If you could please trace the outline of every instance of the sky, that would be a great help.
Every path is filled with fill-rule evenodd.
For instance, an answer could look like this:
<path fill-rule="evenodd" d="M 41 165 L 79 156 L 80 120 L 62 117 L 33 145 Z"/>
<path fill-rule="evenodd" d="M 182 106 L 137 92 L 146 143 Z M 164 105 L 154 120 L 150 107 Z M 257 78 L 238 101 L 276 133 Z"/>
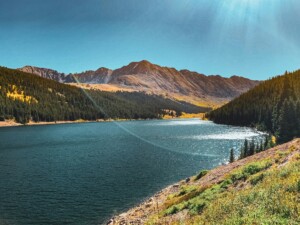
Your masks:
<path fill-rule="evenodd" d="M 300 0 L 294 0 L 8 0 L 0 0 L 0 65 L 12 68 L 17 68 L 28 65 L 50 68 L 66 73 L 77 72 L 104 67 L 115 69 L 134 61 L 146 60 L 159 65 L 195 71 L 209 75 L 216 74 L 228 77 L 232 75 L 239 75 L 258 80 L 266 79 L 272 76 L 282 74 L 287 70 L 292 71 L 300 68 Z"/>

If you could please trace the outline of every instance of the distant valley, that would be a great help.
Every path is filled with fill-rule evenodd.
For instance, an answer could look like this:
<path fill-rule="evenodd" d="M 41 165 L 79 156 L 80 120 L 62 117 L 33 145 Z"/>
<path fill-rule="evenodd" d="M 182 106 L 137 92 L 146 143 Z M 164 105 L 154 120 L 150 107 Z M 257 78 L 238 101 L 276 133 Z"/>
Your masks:
<path fill-rule="evenodd" d="M 36 75 L 63 83 L 68 83 L 82 88 L 103 90 L 112 92 L 121 91 L 125 91 L 129 92 L 136 91 L 144 92 L 148 94 L 162 95 L 165 97 L 177 100 L 184 101 L 200 106 L 211 107 L 218 107 L 226 103 L 259 84 L 259 81 L 255 81 L 239 76 L 233 76 L 229 78 L 225 78 L 218 75 L 207 76 L 196 72 L 192 72 L 188 70 L 177 70 L 173 68 L 159 66 L 144 60 L 139 62 L 133 62 L 128 65 L 118 69 L 113 70 L 103 67 L 96 70 L 91 70 L 80 73 L 68 74 L 61 73 L 55 70 L 31 66 L 27 66 L 17 69 L 23 72 L 31 73 Z"/>

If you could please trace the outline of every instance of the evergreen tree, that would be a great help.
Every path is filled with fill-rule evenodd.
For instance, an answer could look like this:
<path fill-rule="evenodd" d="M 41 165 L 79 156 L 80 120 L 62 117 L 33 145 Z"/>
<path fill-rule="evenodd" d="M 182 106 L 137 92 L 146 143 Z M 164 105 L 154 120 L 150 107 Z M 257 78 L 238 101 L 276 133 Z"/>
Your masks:
<path fill-rule="evenodd" d="M 260 145 L 261 144 L 257 143 L 255 145 L 255 153 L 259 153 L 260 151 Z"/>
<path fill-rule="evenodd" d="M 248 154 L 248 156 L 254 155 L 255 153 L 255 143 L 253 139 L 250 143 Z"/>
<path fill-rule="evenodd" d="M 288 73 L 286 73 L 283 80 L 283 86 L 281 90 L 281 94 L 279 103 L 281 107 L 282 106 L 286 100 L 290 99 L 295 100 L 296 98 L 291 81 L 288 75 Z"/>
<path fill-rule="evenodd" d="M 264 150 L 266 150 L 268 147 L 268 145 L 270 137 L 268 134 L 267 136 L 265 136 L 264 146 Z"/>
<path fill-rule="evenodd" d="M 230 153 L 229 162 L 231 163 L 235 161 L 234 150 L 235 149 L 231 148 Z"/>
<path fill-rule="evenodd" d="M 248 141 L 249 140 L 245 139 L 243 147 L 241 149 L 240 155 L 240 159 L 242 159 L 248 156 Z"/>
<path fill-rule="evenodd" d="M 279 112 L 278 105 L 277 103 L 273 109 L 272 114 L 272 132 L 275 134 L 278 130 L 278 126 Z"/>
<path fill-rule="evenodd" d="M 278 141 L 282 143 L 290 140 L 296 135 L 295 118 L 296 120 L 295 114 L 295 110 L 294 106 L 292 102 L 288 100 L 285 100 L 282 106 L 280 113 L 279 121 L 278 126 Z"/>
<path fill-rule="evenodd" d="M 299 136 L 300 134 L 300 100 L 298 101 L 297 102 L 295 108 L 296 122 L 295 120 L 296 124 L 296 136 Z"/>
<path fill-rule="evenodd" d="M 262 152 L 264 150 L 263 147 L 263 141 L 261 139 L 259 147 L 259 151 L 257 152 Z"/>

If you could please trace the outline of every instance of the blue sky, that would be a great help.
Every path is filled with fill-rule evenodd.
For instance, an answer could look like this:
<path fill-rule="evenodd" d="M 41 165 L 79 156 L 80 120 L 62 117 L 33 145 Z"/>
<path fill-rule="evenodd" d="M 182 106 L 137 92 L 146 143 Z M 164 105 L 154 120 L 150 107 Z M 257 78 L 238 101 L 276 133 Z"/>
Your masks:
<path fill-rule="evenodd" d="M 299 0 L 124 0 L 12 0 L 6 1 L 0 0 L 0 65 L 13 68 L 29 65 L 52 68 L 65 73 L 74 72 L 79 72 L 104 66 L 113 69 L 120 67 L 134 61 L 139 61 L 145 59 L 160 65 L 174 67 L 178 69 L 187 69 L 206 74 L 219 74 L 224 76 L 241 75 L 254 79 L 263 79 L 282 73 L 286 70 L 292 71 L 300 68 L 300 4 Z"/>

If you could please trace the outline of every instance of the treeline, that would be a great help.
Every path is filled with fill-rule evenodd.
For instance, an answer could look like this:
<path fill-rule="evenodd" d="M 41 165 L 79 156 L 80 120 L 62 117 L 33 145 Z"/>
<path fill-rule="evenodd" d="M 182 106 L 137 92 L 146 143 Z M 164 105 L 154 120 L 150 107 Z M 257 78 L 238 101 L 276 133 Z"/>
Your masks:
<path fill-rule="evenodd" d="M 210 109 L 195 106 L 188 103 L 175 101 L 158 96 L 154 96 L 141 93 L 123 93 L 121 92 L 115 93 L 96 91 L 83 90 L 79 88 L 59 83 L 55 81 L 43 78 L 30 74 L 6 68 L 0 67 L 0 120 L 13 119 L 17 122 L 25 124 L 31 120 L 35 122 L 44 121 L 48 122 L 68 120 L 72 121 L 80 119 L 88 120 L 107 119 L 149 119 L 160 118 L 169 112 L 164 109 L 170 110 L 178 116 L 183 112 L 195 113 L 206 112 Z"/>
<path fill-rule="evenodd" d="M 243 146 L 240 148 L 240 152 L 237 158 L 235 155 L 234 151 L 233 147 L 230 151 L 229 162 L 231 163 L 238 159 L 242 159 L 255 154 L 266 150 L 271 148 L 275 146 L 276 144 L 273 140 L 272 136 L 266 135 L 264 140 L 255 141 L 254 139 L 250 140 L 245 139 Z"/>
<path fill-rule="evenodd" d="M 274 134 L 277 138 L 278 143 L 283 143 L 300 136 L 300 70 L 290 73 L 285 73 L 285 75 L 276 77 L 261 83 L 261 84 L 222 107 L 206 114 L 206 117 L 217 123 L 242 126 L 251 126 Z"/>

